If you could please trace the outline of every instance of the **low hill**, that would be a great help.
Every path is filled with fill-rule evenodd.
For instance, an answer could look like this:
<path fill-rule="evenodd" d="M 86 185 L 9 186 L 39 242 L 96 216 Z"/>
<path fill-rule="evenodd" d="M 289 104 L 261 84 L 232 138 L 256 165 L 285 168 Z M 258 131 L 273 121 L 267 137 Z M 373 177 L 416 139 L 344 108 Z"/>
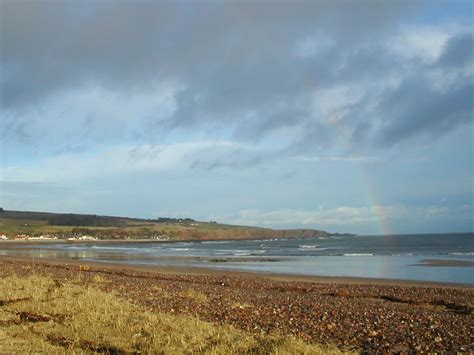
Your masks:
<path fill-rule="evenodd" d="M 137 239 L 186 240 L 211 240 L 242 239 L 314 237 L 331 236 L 332 234 L 325 231 L 312 229 L 293 229 L 279 230 L 257 227 L 220 224 L 214 221 L 208 222 L 196 221 L 190 218 L 179 219 L 162 217 L 155 219 L 146 219 L 110 216 L 104 216 L 81 214 L 70 214 L 43 212 L 20 211 L 0 210 L 0 235 L 5 235 L 11 238 L 20 235 L 34 237 L 42 236 L 63 239 L 85 235 L 104 240 Z"/>

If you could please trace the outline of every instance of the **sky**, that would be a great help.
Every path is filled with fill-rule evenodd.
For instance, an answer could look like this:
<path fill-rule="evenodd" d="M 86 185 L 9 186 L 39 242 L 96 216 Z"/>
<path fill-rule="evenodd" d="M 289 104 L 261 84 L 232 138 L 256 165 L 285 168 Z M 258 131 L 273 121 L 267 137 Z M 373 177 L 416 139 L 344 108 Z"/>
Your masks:
<path fill-rule="evenodd" d="M 0 0 L 0 206 L 6 209 L 100 214 L 149 218 L 164 217 L 189 217 L 199 220 L 277 228 L 310 228 L 362 234 L 474 232 L 474 100 L 474 44 L 473 3 L 469 1 L 303 1 L 299 0 L 205 1 L 22 1 Z"/>

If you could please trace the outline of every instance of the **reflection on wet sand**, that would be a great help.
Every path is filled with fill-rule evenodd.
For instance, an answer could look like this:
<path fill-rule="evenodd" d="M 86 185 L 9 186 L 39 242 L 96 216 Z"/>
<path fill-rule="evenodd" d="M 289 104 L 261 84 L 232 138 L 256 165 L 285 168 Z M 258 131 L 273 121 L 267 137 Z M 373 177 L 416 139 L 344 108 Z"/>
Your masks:
<path fill-rule="evenodd" d="M 116 262 L 125 261 L 129 262 L 149 260 L 157 262 L 161 261 L 202 262 L 218 263 L 237 262 L 278 262 L 284 260 L 282 258 L 248 257 L 228 257 L 222 258 L 195 256 L 155 256 L 136 253 L 136 254 L 114 251 L 114 252 L 98 250 L 55 250 L 33 249 L 26 250 L 22 249 L 1 250 L 0 255 L 50 259 L 52 258 L 63 259 L 68 259 L 96 261 L 112 261 Z"/>
<path fill-rule="evenodd" d="M 435 259 L 425 259 L 420 261 L 420 263 L 412 265 L 414 266 L 435 267 L 474 267 L 474 261 L 462 260 L 457 260 L 453 259 L 449 260 Z"/>

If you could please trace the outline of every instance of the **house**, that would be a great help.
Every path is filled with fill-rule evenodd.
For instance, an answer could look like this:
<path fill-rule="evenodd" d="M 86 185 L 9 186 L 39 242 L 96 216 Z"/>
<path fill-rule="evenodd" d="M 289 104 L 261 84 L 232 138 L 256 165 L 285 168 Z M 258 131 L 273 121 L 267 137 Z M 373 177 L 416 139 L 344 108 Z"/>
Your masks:
<path fill-rule="evenodd" d="M 19 234 L 15 236 L 14 239 L 17 240 L 27 240 L 30 236 L 27 234 Z"/>
<path fill-rule="evenodd" d="M 84 235 L 78 238 L 80 240 L 97 240 L 97 238 L 92 236 Z"/>
<path fill-rule="evenodd" d="M 56 240 L 57 238 L 56 236 L 48 235 L 42 235 L 38 237 L 29 237 L 28 240 Z"/>

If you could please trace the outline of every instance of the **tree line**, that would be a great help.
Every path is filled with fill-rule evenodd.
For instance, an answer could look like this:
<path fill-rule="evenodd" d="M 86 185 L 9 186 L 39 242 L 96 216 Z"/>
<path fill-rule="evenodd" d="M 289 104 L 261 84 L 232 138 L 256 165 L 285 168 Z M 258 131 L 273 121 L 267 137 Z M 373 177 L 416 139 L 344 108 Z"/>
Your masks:
<path fill-rule="evenodd" d="M 49 225 L 60 226 L 80 226 L 103 227 L 117 227 L 124 226 L 127 224 L 120 219 L 111 217 L 107 217 L 94 215 L 88 215 L 66 214 L 56 214 L 48 218 Z"/>

